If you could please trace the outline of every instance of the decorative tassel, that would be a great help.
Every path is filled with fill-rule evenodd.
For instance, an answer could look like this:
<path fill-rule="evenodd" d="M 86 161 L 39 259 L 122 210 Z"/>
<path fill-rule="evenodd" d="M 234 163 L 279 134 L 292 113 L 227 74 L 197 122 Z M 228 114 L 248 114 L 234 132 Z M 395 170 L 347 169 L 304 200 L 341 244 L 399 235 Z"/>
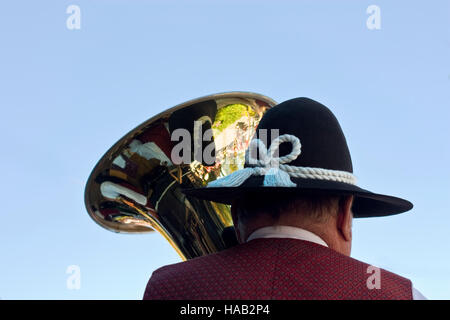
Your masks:
<path fill-rule="evenodd" d="M 292 182 L 288 173 L 275 167 L 273 167 L 268 170 L 265 175 L 263 184 L 264 186 L 279 187 L 296 187 L 296 184 Z"/>
<path fill-rule="evenodd" d="M 248 167 L 234 172 L 224 177 L 211 182 L 206 186 L 209 187 L 235 187 L 239 186 L 245 182 L 249 177 L 255 174 L 255 168 Z"/>

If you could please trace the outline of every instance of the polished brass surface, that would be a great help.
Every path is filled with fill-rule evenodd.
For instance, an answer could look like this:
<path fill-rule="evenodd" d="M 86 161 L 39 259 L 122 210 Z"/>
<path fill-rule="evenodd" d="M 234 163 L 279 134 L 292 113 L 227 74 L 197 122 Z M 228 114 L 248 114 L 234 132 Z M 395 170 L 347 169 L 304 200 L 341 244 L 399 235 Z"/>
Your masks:
<path fill-rule="evenodd" d="M 176 106 L 146 121 L 123 137 L 101 158 L 88 179 L 85 192 L 85 202 L 88 213 L 99 225 L 111 231 L 123 233 L 141 233 L 156 230 L 167 239 L 184 260 L 219 251 L 227 247 L 227 240 L 223 238 L 224 230 L 232 225 L 229 206 L 222 204 L 201 200 L 183 195 L 181 189 L 203 186 L 207 183 L 243 167 L 245 150 L 264 112 L 276 103 L 271 99 L 258 94 L 242 92 L 229 92 L 199 98 Z M 185 161 L 179 164 L 180 158 L 186 156 L 186 149 L 182 152 L 172 155 L 174 148 L 181 140 L 174 139 L 173 132 L 177 129 L 182 129 L 193 135 L 193 139 L 189 163 Z M 213 162 L 207 162 L 198 151 L 198 144 L 195 139 L 208 129 L 212 130 L 214 153 L 215 157 Z M 201 142 L 201 151 L 211 141 Z"/>

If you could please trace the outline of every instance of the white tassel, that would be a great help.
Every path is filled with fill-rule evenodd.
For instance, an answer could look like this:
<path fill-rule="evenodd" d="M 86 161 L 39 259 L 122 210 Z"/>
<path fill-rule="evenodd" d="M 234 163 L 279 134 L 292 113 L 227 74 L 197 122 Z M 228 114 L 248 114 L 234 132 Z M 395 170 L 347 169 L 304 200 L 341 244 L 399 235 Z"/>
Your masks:
<path fill-rule="evenodd" d="M 249 167 L 234 172 L 224 177 L 214 181 L 210 182 L 207 186 L 208 187 L 235 187 L 239 186 L 245 182 L 249 177 L 255 174 L 256 169 L 254 168 Z"/>
<path fill-rule="evenodd" d="M 268 170 L 264 177 L 264 181 L 263 184 L 264 186 L 279 187 L 296 187 L 296 184 L 292 182 L 288 173 L 279 169 L 280 168 L 273 167 Z"/>

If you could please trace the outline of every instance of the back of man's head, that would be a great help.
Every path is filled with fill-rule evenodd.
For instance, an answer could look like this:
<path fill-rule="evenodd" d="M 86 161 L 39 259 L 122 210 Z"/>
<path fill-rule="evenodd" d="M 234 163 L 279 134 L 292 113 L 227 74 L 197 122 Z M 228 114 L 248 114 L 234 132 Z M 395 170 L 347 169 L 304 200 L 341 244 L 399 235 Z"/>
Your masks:
<path fill-rule="evenodd" d="M 337 212 L 337 207 L 339 204 L 340 197 L 335 195 L 317 194 L 302 195 L 292 194 L 281 194 L 251 194 L 236 201 L 234 205 L 236 206 L 238 216 L 241 223 L 250 223 L 254 219 L 263 216 L 271 220 L 275 223 L 281 219 L 288 215 L 296 215 L 300 219 L 318 222 L 322 222 Z"/>
<path fill-rule="evenodd" d="M 320 237 L 332 248 L 345 254 L 350 254 L 351 242 L 351 225 L 352 215 L 351 208 L 353 196 L 341 196 L 333 194 L 320 193 L 302 194 L 303 195 L 289 193 L 269 194 L 260 193 L 258 194 L 249 194 L 242 198 L 235 201 L 232 206 L 232 214 L 238 238 L 240 242 L 245 242 L 252 232 L 263 227 L 280 225 L 298 227 L 314 233 Z"/>

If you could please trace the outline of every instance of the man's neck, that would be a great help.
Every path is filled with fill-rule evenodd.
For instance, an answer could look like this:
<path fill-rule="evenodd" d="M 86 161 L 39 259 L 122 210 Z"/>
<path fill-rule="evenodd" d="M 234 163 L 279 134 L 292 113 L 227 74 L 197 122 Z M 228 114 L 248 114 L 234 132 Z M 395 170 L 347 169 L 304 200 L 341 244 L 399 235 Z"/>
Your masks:
<path fill-rule="evenodd" d="M 290 226 L 280 225 L 273 225 L 260 228 L 256 230 L 247 238 L 247 242 L 259 238 L 290 238 L 308 241 L 328 247 L 327 243 L 320 237 L 316 234 L 312 232 L 302 228 Z"/>

